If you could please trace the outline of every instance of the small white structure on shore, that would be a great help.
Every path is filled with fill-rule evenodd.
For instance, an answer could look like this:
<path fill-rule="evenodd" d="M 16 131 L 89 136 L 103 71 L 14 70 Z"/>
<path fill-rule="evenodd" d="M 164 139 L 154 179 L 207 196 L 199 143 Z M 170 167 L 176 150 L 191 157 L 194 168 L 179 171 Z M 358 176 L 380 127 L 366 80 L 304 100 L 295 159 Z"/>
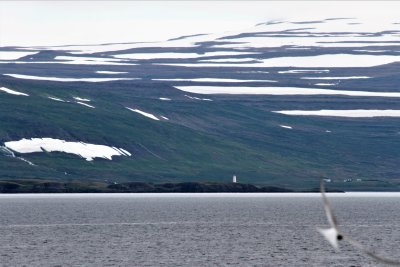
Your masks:
<path fill-rule="evenodd" d="M 236 175 L 233 175 L 232 181 L 233 183 L 237 183 L 237 180 Z"/>

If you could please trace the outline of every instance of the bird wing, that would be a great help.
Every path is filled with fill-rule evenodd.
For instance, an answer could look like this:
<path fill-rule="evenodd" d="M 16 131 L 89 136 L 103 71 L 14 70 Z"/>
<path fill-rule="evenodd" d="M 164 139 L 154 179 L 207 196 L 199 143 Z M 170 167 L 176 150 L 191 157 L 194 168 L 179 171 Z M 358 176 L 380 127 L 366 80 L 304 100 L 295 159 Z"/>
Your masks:
<path fill-rule="evenodd" d="M 320 189 L 322 196 L 323 199 L 325 212 L 329 223 L 331 227 L 336 229 L 337 230 L 338 230 L 337 221 L 335 216 L 334 215 L 331 207 L 326 196 L 325 191 L 324 183 L 323 179 L 321 179 L 320 184 Z"/>
<path fill-rule="evenodd" d="M 368 255 L 373 258 L 379 262 L 389 265 L 394 266 L 400 266 L 400 261 L 392 260 L 393 259 L 388 259 L 378 255 L 371 251 L 367 249 L 361 244 L 357 241 L 347 236 L 344 238 L 352 245 Z"/>

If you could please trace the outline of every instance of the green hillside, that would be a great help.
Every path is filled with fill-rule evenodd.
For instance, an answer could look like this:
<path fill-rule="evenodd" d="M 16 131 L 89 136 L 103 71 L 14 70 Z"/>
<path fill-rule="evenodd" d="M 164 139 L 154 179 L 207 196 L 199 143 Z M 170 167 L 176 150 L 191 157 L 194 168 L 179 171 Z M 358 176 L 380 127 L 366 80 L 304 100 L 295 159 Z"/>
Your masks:
<path fill-rule="evenodd" d="M 36 153 L 19 155 L 35 164 L 31 166 L 25 162 L 0 153 L 0 179 L 29 179 L 34 178 L 72 180 L 76 179 L 120 182 L 135 181 L 158 182 L 195 181 L 229 181 L 235 173 L 241 182 L 282 186 L 289 188 L 310 188 L 316 185 L 319 177 L 323 176 L 341 181 L 348 178 L 370 180 L 374 182 L 352 185 L 356 189 L 367 185 L 384 189 L 399 186 L 398 154 L 399 137 L 397 119 L 386 119 L 378 122 L 366 119 L 362 121 L 310 118 L 285 116 L 270 112 L 279 102 L 279 97 L 263 96 L 255 98 L 243 96 L 212 96 L 212 102 L 189 99 L 184 93 L 166 84 L 147 81 L 135 82 L 71 83 L 16 80 L 11 78 L 1 78 L 1 85 L 30 95 L 26 97 L 0 93 L 0 143 L 35 137 L 47 137 L 120 147 L 132 153 L 131 157 L 113 157 L 112 161 L 96 158 L 92 163 L 72 154 L 60 153 Z M 158 116 L 166 116 L 169 120 L 153 120 L 129 110 L 124 107 L 136 108 Z M 94 109 L 78 104 L 73 100 L 76 96 L 90 99 Z M 70 102 L 60 102 L 49 99 L 50 95 Z M 161 101 L 158 97 L 169 97 L 172 101 Z M 296 101 L 297 97 L 287 97 L 287 102 Z M 279 125 L 290 125 L 293 129 L 283 128 Z M 338 188 L 348 184 L 337 183 Z"/>

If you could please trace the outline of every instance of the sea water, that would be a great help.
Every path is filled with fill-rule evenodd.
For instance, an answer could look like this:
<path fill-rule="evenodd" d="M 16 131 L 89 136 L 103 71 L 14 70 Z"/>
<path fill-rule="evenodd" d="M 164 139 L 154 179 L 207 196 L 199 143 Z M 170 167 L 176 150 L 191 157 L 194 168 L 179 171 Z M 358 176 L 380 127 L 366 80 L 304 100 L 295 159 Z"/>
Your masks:
<path fill-rule="evenodd" d="M 335 252 L 317 231 L 315 227 L 326 227 L 327 223 L 320 194 L 225 194 L 36 194 L 0 195 L 0 266 L 380 266 L 377 262 L 343 242 L 340 252 Z M 384 256 L 400 259 L 400 193 L 338 193 L 328 195 L 343 231 L 369 248 Z"/>

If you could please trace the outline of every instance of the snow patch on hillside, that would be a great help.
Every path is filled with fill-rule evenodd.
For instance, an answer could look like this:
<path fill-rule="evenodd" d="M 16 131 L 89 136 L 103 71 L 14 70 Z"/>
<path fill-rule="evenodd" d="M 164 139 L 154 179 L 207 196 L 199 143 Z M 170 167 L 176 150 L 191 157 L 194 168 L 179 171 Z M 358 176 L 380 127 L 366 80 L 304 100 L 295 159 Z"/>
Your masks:
<path fill-rule="evenodd" d="M 359 109 L 355 110 L 300 110 L 289 110 L 275 111 L 273 112 L 288 115 L 312 116 L 322 116 L 343 117 L 364 118 L 373 117 L 400 117 L 400 110 L 380 110 L 372 109 L 370 110 Z"/>
<path fill-rule="evenodd" d="M 300 79 L 313 80 L 341 80 L 358 79 L 368 79 L 372 77 L 366 76 L 349 76 L 347 77 L 303 77 Z"/>
<path fill-rule="evenodd" d="M 129 72 L 123 72 L 109 71 L 97 71 L 94 73 L 103 74 L 112 74 L 110 75 L 117 74 L 126 74 Z"/>
<path fill-rule="evenodd" d="M 14 51 L 0 51 L 0 60 L 16 60 L 23 57 L 30 55 L 33 55 L 39 53 L 37 52 L 32 52 Z"/>
<path fill-rule="evenodd" d="M 228 42 L 230 43 L 212 45 L 213 47 L 218 49 L 225 48 L 223 49 L 232 48 L 265 48 L 289 46 L 318 47 L 325 47 L 329 48 L 336 47 L 357 47 L 380 46 L 386 46 L 388 42 L 394 42 L 393 45 L 400 45 L 399 37 L 388 35 L 384 35 L 375 37 L 367 36 L 353 36 L 349 35 L 341 37 L 337 35 L 329 36 L 317 36 L 314 34 L 298 34 L 292 33 L 285 37 L 266 35 L 260 35 L 249 37 L 241 37 L 229 39 L 222 39 L 217 41 L 222 42 Z"/>
<path fill-rule="evenodd" d="M 219 59 L 209 59 L 199 60 L 201 62 L 220 63 L 221 62 L 245 62 L 258 61 L 257 59 L 253 58 L 221 58 Z"/>
<path fill-rule="evenodd" d="M 214 45 L 214 47 L 223 48 L 255 48 L 278 47 L 286 47 L 286 49 L 304 49 L 308 50 L 312 47 L 356 47 L 379 46 L 385 46 L 387 42 L 391 42 L 395 45 L 399 44 L 398 34 L 399 25 L 394 25 L 392 20 L 381 17 L 378 23 L 374 20 L 364 18 L 338 19 L 323 19 L 319 21 L 310 21 L 306 19 L 298 21 L 280 21 L 261 23 L 255 27 L 246 30 L 247 35 L 232 34 L 227 38 L 220 38 L 214 41 L 222 43 Z"/>
<path fill-rule="evenodd" d="M 389 97 L 400 98 L 400 92 L 381 92 L 359 91 L 340 90 L 322 89 L 311 88 L 291 87 L 240 87 L 218 86 L 173 86 L 182 91 L 199 94 L 232 94 L 241 95 L 239 94 L 248 95 L 336 95 L 357 96 L 380 97 Z"/>
<path fill-rule="evenodd" d="M 120 152 L 121 151 L 128 156 L 131 156 L 131 153 L 126 150 L 122 148 L 119 148 Z"/>
<path fill-rule="evenodd" d="M 201 58 L 205 57 L 226 56 L 246 55 L 253 54 L 260 54 L 257 52 L 246 52 L 226 51 L 218 51 L 214 52 L 207 52 L 202 54 L 192 53 L 171 52 L 157 53 L 136 53 L 126 54 L 112 55 L 117 58 L 128 59 L 146 60 L 155 59 L 182 59 Z"/>
<path fill-rule="evenodd" d="M 0 146 L 0 154 L 4 154 L 6 156 L 18 159 L 22 161 L 27 163 L 32 166 L 36 166 L 32 162 L 25 159 L 21 157 L 17 157 L 13 151 L 8 148 L 4 146 Z"/>
<path fill-rule="evenodd" d="M 320 86 L 333 86 L 338 84 L 335 83 L 317 83 L 313 85 Z"/>
<path fill-rule="evenodd" d="M 172 78 L 170 79 L 153 79 L 151 80 L 160 81 L 180 81 L 199 82 L 221 82 L 232 83 L 253 82 L 269 82 L 269 83 L 273 82 L 277 82 L 278 81 L 270 80 L 249 80 L 235 79 L 215 78 L 191 78 L 193 79 L 187 78 L 189 79 L 181 78 Z"/>
<path fill-rule="evenodd" d="M 89 102 L 92 100 L 89 99 L 77 97 L 73 97 L 75 100 L 85 102 Z"/>
<path fill-rule="evenodd" d="M 294 129 L 290 126 L 284 125 L 279 125 L 280 127 L 288 129 Z"/>
<path fill-rule="evenodd" d="M 279 57 L 258 60 L 263 62 L 255 63 L 235 63 L 237 64 L 230 63 L 153 63 L 159 65 L 190 67 L 238 67 L 253 68 L 260 67 L 264 68 L 269 67 L 300 67 L 309 68 L 315 67 L 328 68 L 351 67 L 372 67 L 396 62 L 400 61 L 400 56 L 390 55 L 366 55 L 344 54 L 323 54 L 325 55 L 309 56 Z"/>
<path fill-rule="evenodd" d="M 127 156 L 131 156 L 131 153 L 121 148 L 113 147 L 111 147 L 121 153 L 122 155 Z"/>
<path fill-rule="evenodd" d="M 60 102 L 68 102 L 64 100 L 56 97 L 48 96 L 49 99 Z"/>
<path fill-rule="evenodd" d="M 70 82 L 106 82 L 110 81 L 127 80 L 138 80 L 141 78 L 67 78 L 49 77 L 37 76 L 18 74 L 4 74 L 4 75 L 20 79 L 41 80 L 49 81 Z"/>
<path fill-rule="evenodd" d="M 212 101 L 212 99 L 205 98 L 201 98 L 187 95 L 184 96 L 190 99 L 197 100 L 208 101 Z"/>
<path fill-rule="evenodd" d="M 9 94 L 23 96 L 29 96 L 28 94 L 20 92 L 10 89 L 9 89 L 5 87 L 0 87 L 0 91 L 2 91 Z"/>
<path fill-rule="evenodd" d="M 95 158 L 102 158 L 112 160 L 112 156 L 125 156 L 128 154 L 122 153 L 117 149 L 104 145 L 100 145 L 92 144 L 81 142 L 75 142 L 62 140 L 58 139 L 48 138 L 37 138 L 25 139 L 25 138 L 18 141 L 12 141 L 4 143 L 7 148 L 15 152 L 22 153 L 49 152 L 62 152 L 66 153 L 73 154 L 80 156 L 88 161 L 91 161 Z"/>
<path fill-rule="evenodd" d="M 326 55 L 308 56 L 284 57 L 279 57 L 267 59 L 263 61 L 264 66 L 275 67 L 332 67 L 336 68 L 341 67 L 370 67 L 392 63 L 400 60 L 400 56 L 371 55 L 338 54 L 324 54 Z"/>
<path fill-rule="evenodd" d="M 290 74 L 307 73 L 326 73 L 331 71 L 329 70 L 309 70 L 303 69 L 305 70 L 290 70 L 282 71 L 278 71 L 278 73 L 283 74 Z"/>
<path fill-rule="evenodd" d="M 136 64 L 122 62 L 125 61 L 121 59 L 109 58 L 89 57 L 69 56 L 56 56 L 55 59 L 56 60 L 54 63 L 64 64 L 81 65 L 138 65 Z"/>
<path fill-rule="evenodd" d="M 126 107 L 127 109 L 140 114 L 151 119 L 159 121 L 159 119 L 154 115 L 150 113 L 145 112 L 138 109 L 134 109 L 127 107 Z"/>
<path fill-rule="evenodd" d="M 91 108 L 96 108 L 93 106 L 83 102 L 78 101 L 75 103 Z"/>

